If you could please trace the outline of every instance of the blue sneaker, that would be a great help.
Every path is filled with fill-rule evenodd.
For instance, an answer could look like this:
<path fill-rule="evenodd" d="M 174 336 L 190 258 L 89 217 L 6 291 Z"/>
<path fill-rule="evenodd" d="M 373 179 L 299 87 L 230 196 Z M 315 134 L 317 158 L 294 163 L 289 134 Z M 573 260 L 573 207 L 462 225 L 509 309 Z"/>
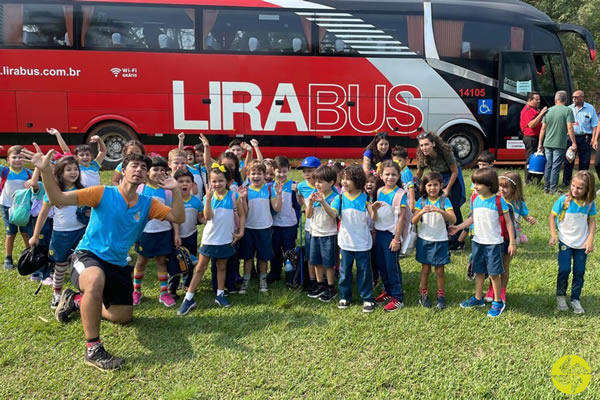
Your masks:
<path fill-rule="evenodd" d="M 483 299 L 478 300 L 475 296 L 472 296 L 471 298 L 460 303 L 460 307 L 462 308 L 483 307 L 485 306 L 485 303 Z"/>
<path fill-rule="evenodd" d="M 231 306 L 231 304 L 228 300 L 224 295 L 219 295 L 221 296 L 216 296 L 215 301 L 215 302 L 218 306 L 226 308 Z"/>
<path fill-rule="evenodd" d="M 494 301 L 489 311 L 488 312 L 488 317 L 494 318 L 500 316 L 505 308 L 505 303 L 503 302 L 498 302 Z"/>
<path fill-rule="evenodd" d="M 189 313 L 189 312 L 197 307 L 197 305 L 194 299 L 190 300 L 184 299 L 177 313 L 179 315 L 185 315 Z"/>

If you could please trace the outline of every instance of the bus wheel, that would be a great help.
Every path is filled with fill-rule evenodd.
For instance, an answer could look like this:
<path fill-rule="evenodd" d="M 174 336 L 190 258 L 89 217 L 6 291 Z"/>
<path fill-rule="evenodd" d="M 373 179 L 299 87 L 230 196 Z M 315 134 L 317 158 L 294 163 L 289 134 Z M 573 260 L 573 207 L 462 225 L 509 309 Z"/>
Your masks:
<path fill-rule="evenodd" d="M 134 131 L 126 125 L 116 122 L 107 122 L 98 125 L 91 130 L 88 136 L 89 137 L 96 135 L 100 136 L 105 143 L 107 148 L 107 154 L 102 165 L 102 167 L 108 170 L 114 169 L 122 160 L 122 153 L 126 143 L 130 140 L 135 139 L 136 135 Z"/>
<path fill-rule="evenodd" d="M 481 135 L 474 129 L 464 125 L 460 125 L 449 129 L 442 135 L 445 141 L 454 147 L 457 154 L 460 160 L 461 165 L 466 168 L 470 168 L 476 165 L 478 156 L 482 150 L 482 144 L 483 146 Z"/>

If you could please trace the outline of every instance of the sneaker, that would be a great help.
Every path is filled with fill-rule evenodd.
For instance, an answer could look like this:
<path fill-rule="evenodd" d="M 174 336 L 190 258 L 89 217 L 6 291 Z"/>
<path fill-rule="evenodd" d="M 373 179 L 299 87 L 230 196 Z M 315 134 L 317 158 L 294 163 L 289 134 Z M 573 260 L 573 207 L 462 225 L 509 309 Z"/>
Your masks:
<path fill-rule="evenodd" d="M 107 352 L 104 348 L 102 343 L 99 343 L 86 349 L 85 358 L 85 363 L 95 367 L 102 371 L 114 370 L 120 368 L 124 362 L 124 359 L 114 356 Z"/>
<path fill-rule="evenodd" d="M 194 299 L 188 300 L 184 298 L 184 300 L 181 305 L 177 312 L 178 315 L 185 315 L 189 313 L 189 312 L 197 307 L 197 305 Z"/>
<path fill-rule="evenodd" d="M 259 281 L 259 292 L 264 293 L 268 292 L 268 284 L 266 279 L 262 279 L 260 280 Z"/>
<path fill-rule="evenodd" d="M 41 281 L 43 285 L 48 286 L 53 286 L 54 283 L 53 278 L 52 276 L 49 276 L 47 277 Z"/>
<path fill-rule="evenodd" d="M 226 308 L 231 306 L 231 304 L 228 300 L 224 295 L 219 295 L 221 296 L 216 296 L 215 301 L 216 304 L 221 307 Z"/>
<path fill-rule="evenodd" d="M 571 305 L 575 314 L 584 314 L 585 311 L 581 305 L 579 300 L 571 300 Z"/>
<path fill-rule="evenodd" d="M 169 292 L 170 296 L 172 297 L 175 302 L 176 302 L 180 299 L 180 295 L 175 292 Z"/>
<path fill-rule="evenodd" d="M 442 310 L 446 308 L 447 308 L 446 300 L 444 296 L 438 296 L 437 298 L 436 305 L 436 309 L 438 310 Z"/>
<path fill-rule="evenodd" d="M 375 302 L 378 303 L 383 303 L 388 302 L 391 300 L 391 296 L 390 296 L 384 291 L 382 291 L 380 295 L 376 297 Z"/>
<path fill-rule="evenodd" d="M 50 307 L 51 309 L 56 310 L 60 301 L 61 295 L 62 294 L 58 294 L 54 293 L 52 297 Z"/>
<path fill-rule="evenodd" d="M 40 282 L 41 280 L 41 276 L 39 275 L 32 274 L 30 278 L 31 281 L 36 282 Z"/>
<path fill-rule="evenodd" d="M 55 311 L 55 317 L 58 322 L 65 323 L 69 321 L 69 315 L 73 312 L 77 310 L 77 308 L 75 305 L 74 297 L 76 293 L 70 289 L 65 289 L 62 293 L 58 304 Z"/>
<path fill-rule="evenodd" d="M 7 256 L 4 261 L 4 268 L 8 270 L 14 269 L 14 266 L 12 258 L 8 258 Z"/>
<path fill-rule="evenodd" d="M 173 298 L 169 293 L 162 294 L 164 295 L 159 296 L 159 302 L 169 308 L 175 306 L 176 304 L 175 300 Z"/>
<path fill-rule="evenodd" d="M 335 290 L 334 290 L 330 288 L 325 288 L 325 290 L 318 298 L 320 301 L 325 302 L 330 302 L 335 296 Z"/>
<path fill-rule="evenodd" d="M 490 283 L 487 293 L 484 296 L 484 301 L 488 303 L 490 303 L 494 301 L 494 292 L 492 284 Z"/>
<path fill-rule="evenodd" d="M 463 242 L 455 241 L 456 242 L 452 242 L 449 247 L 449 251 L 460 251 L 464 249 L 465 245 L 464 240 Z"/>
<path fill-rule="evenodd" d="M 363 302 L 362 312 L 365 313 L 369 313 L 374 311 L 376 306 L 376 303 L 374 302 L 364 301 L 366 302 Z"/>
<path fill-rule="evenodd" d="M 484 307 L 485 303 L 483 299 L 479 300 L 474 296 L 460 303 L 460 307 L 463 308 Z"/>
<path fill-rule="evenodd" d="M 422 307 L 427 308 L 431 308 L 432 306 L 432 304 L 427 294 L 423 295 L 421 295 L 419 299 L 419 303 Z"/>
<path fill-rule="evenodd" d="M 250 281 L 248 280 L 244 280 L 238 292 L 238 294 L 243 295 L 247 293 L 248 291 Z"/>
<path fill-rule="evenodd" d="M 319 298 L 323 293 L 327 291 L 327 290 L 326 286 L 321 283 L 317 283 L 313 289 L 306 295 L 311 298 Z"/>
<path fill-rule="evenodd" d="M 226 289 L 226 295 L 229 294 L 235 294 L 239 293 L 239 288 L 235 285 L 228 289 Z"/>
<path fill-rule="evenodd" d="M 140 304 L 142 299 L 143 295 L 141 291 L 134 291 L 133 294 L 133 306 L 136 306 Z"/>
<path fill-rule="evenodd" d="M 404 307 L 404 303 L 400 301 L 393 297 L 391 297 L 389 302 L 384 306 L 384 311 L 389 312 L 393 312 L 398 310 Z"/>
<path fill-rule="evenodd" d="M 493 301 L 490 310 L 489 310 L 487 315 L 491 318 L 495 318 L 501 315 L 505 308 L 505 304 L 506 303 Z"/>
<path fill-rule="evenodd" d="M 568 311 L 569 308 L 568 307 L 565 296 L 558 296 L 556 297 L 557 301 L 557 310 L 560 311 Z"/>
<path fill-rule="evenodd" d="M 350 307 L 351 303 L 350 301 L 344 299 L 340 299 L 342 300 L 339 300 L 338 305 L 337 304 L 338 309 L 347 309 Z"/>

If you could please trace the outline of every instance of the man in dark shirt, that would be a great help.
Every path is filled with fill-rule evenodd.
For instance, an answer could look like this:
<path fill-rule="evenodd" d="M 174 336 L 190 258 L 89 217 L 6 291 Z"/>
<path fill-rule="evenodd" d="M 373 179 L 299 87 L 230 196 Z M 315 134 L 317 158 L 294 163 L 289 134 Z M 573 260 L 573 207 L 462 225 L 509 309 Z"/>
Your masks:
<path fill-rule="evenodd" d="M 520 127 L 523 134 L 523 140 L 526 151 L 526 163 L 525 168 L 526 178 L 526 182 L 531 183 L 533 179 L 537 182 L 541 181 L 542 174 L 530 174 L 528 169 L 530 156 L 536 152 L 539 144 L 539 136 L 542 125 L 541 123 L 542 119 L 548 108 L 544 107 L 540 112 L 539 107 L 541 99 L 539 93 L 535 92 L 529 92 L 527 98 L 527 103 L 521 111 L 520 118 Z"/>

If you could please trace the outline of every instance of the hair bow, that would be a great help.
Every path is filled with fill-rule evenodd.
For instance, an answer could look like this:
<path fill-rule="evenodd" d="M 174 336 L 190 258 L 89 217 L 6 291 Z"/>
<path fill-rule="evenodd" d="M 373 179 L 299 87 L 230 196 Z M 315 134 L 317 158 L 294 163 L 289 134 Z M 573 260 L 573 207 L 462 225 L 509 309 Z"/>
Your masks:
<path fill-rule="evenodd" d="M 211 165 L 211 169 L 217 169 L 224 173 L 226 172 L 226 167 L 223 165 L 218 164 L 217 162 L 213 162 Z"/>

